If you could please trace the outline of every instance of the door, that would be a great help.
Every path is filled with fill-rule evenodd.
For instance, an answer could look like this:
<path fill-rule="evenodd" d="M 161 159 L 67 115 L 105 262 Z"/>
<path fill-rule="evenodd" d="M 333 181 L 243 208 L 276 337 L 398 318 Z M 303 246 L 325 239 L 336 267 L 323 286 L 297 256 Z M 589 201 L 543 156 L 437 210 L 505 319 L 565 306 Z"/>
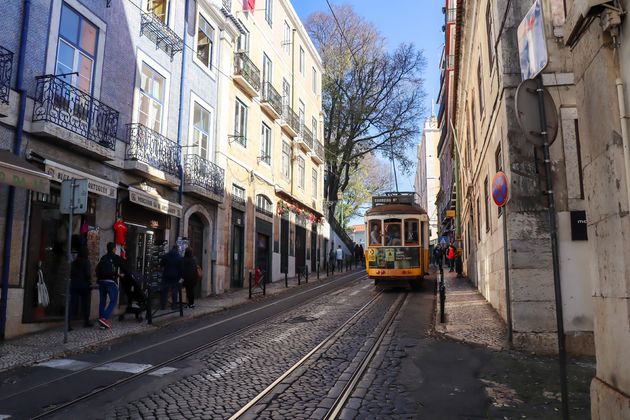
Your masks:
<path fill-rule="evenodd" d="M 315 272 L 317 268 L 317 265 L 319 261 L 319 254 L 317 248 L 317 225 L 313 224 L 311 234 L 310 254 L 311 256 L 311 272 Z"/>
<path fill-rule="evenodd" d="M 231 275 L 231 288 L 243 288 L 243 269 L 244 263 L 243 259 L 244 241 L 244 229 L 243 225 L 244 219 L 244 213 L 233 208 L 232 213 L 232 241 L 230 257 Z"/>
<path fill-rule="evenodd" d="M 285 218 L 281 218 L 281 242 L 280 246 L 281 260 L 281 273 L 288 273 L 289 236 L 289 221 Z"/>
<path fill-rule="evenodd" d="M 256 235 L 256 268 L 260 268 L 263 272 L 266 283 L 269 283 L 271 278 L 269 259 L 270 259 L 270 254 L 269 250 L 270 246 L 270 237 L 262 233 L 258 232 Z"/>
<path fill-rule="evenodd" d="M 306 255 L 305 257 L 306 249 L 306 229 L 297 225 L 296 230 L 296 270 L 300 271 L 304 270 L 306 262 Z"/>
<path fill-rule="evenodd" d="M 193 214 L 189 219 L 188 224 L 188 232 L 189 246 L 193 249 L 193 254 L 199 266 L 203 267 L 204 243 L 204 225 L 201 219 L 197 214 Z M 195 289 L 195 296 L 201 296 L 202 280 L 197 282 Z"/>

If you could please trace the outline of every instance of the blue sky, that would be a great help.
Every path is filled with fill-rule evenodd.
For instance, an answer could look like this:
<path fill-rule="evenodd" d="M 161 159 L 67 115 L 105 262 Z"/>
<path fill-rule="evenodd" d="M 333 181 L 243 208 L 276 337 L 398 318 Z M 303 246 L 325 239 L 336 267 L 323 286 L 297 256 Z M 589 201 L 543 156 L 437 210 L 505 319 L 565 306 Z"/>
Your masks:
<path fill-rule="evenodd" d="M 402 42 L 411 42 L 419 49 L 423 50 L 427 63 L 424 75 L 427 98 L 426 109 L 430 114 L 431 98 L 436 96 L 439 88 L 439 62 L 444 41 L 444 35 L 441 28 L 444 23 L 444 17 L 441 10 L 445 1 L 433 0 L 414 0 L 403 2 L 397 2 L 396 6 L 392 5 L 393 1 L 373 0 L 329 0 L 332 5 L 350 4 L 354 6 L 356 12 L 375 25 L 388 40 L 390 46 L 394 47 Z M 329 11 L 326 0 L 292 0 L 293 6 L 303 21 L 314 11 Z M 404 191 L 413 191 L 414 172 L 406 176 L 399 176 L 399 190 Z"/>

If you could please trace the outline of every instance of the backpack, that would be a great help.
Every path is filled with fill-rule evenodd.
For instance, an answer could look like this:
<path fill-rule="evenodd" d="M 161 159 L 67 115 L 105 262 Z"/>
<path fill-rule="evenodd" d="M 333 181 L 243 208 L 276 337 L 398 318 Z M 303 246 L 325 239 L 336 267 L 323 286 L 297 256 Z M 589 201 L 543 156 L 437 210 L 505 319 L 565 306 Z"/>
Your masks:
<path fill-rule="evenodd" d="M 111 280 L 115 280 L 116 274 L 116 268 L 112 258 L 106 254 L 100 260 L 96 266 L 95 270 L 96 276 L 98 280 L 104 280 L 108 279 Z"/>

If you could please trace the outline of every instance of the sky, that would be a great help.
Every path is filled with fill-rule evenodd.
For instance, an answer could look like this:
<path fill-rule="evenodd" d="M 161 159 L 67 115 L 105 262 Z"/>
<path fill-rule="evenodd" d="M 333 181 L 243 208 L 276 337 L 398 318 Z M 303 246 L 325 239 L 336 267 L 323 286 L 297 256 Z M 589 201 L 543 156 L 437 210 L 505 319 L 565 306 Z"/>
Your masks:
<path fill-rule="evenodd" d="M 427 63 L 424 73 L 426 98 L 425 108 L 430 115 L 431 109 L 431 100 L 438 94 L 440 73 L 439 65 L 444 39 L 444 35 L 441 28 L 444 23 L 442 8 L 446 2 L 438 0 L 426 0 L 398 1 L 395 7 L 391 4 L 395 1 L 371 0 L 329 0 L 331 5 L 341 5 L 348 4 L 353 5 L 356 13 L 374 24 L 388 40 L 389 45 L 392 49 L 402 42 L 412 43 L 424 53 Z M 315 11 L 329 11 L 326 0 L 292 0 L 292 5 L 304 23 L 308 16 Z M 413 191 L 413 185 L 415 173 L 415 167 L 409 175 L 401 175 L 398 170 L 398 182 L 400 191 Z M 354 218 L 351 223 L 362 223 L 361 218 Z M 424 121 L 419 121 L 421 128 Z M 415 156 L 415 150 L 410 152 Z"/>

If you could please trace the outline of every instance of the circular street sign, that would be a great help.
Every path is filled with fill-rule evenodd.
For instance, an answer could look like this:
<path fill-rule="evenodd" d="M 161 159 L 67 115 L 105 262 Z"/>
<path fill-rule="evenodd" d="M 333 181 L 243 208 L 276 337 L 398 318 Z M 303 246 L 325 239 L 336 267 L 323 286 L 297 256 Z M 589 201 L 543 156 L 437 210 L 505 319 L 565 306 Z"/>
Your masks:
<path fill-rule="evenodd" d="M 527 141 L 537 146 L 543 146 L 543 140 L 541 134 L 541 127 L 538 97 L 536 80 L 528 79 L 521 82 L 517 89 L 515 97 L 515 103 L 516 117 L 519 125 L 525 136 Z M 558 132 L 558 118 L 556 106 L 551 95 L 547 90 L 543 88 L 548 140 L 550 145 L 554 142 Z"/>
<path fill-rule="evenodd" d="M 492 196 L 494 201 L 496 205 L 500 207 L 505 205 L 508 200 L 508 182 L 505 173 L 498 171 L 495 176 L 492 183 Z"/>

